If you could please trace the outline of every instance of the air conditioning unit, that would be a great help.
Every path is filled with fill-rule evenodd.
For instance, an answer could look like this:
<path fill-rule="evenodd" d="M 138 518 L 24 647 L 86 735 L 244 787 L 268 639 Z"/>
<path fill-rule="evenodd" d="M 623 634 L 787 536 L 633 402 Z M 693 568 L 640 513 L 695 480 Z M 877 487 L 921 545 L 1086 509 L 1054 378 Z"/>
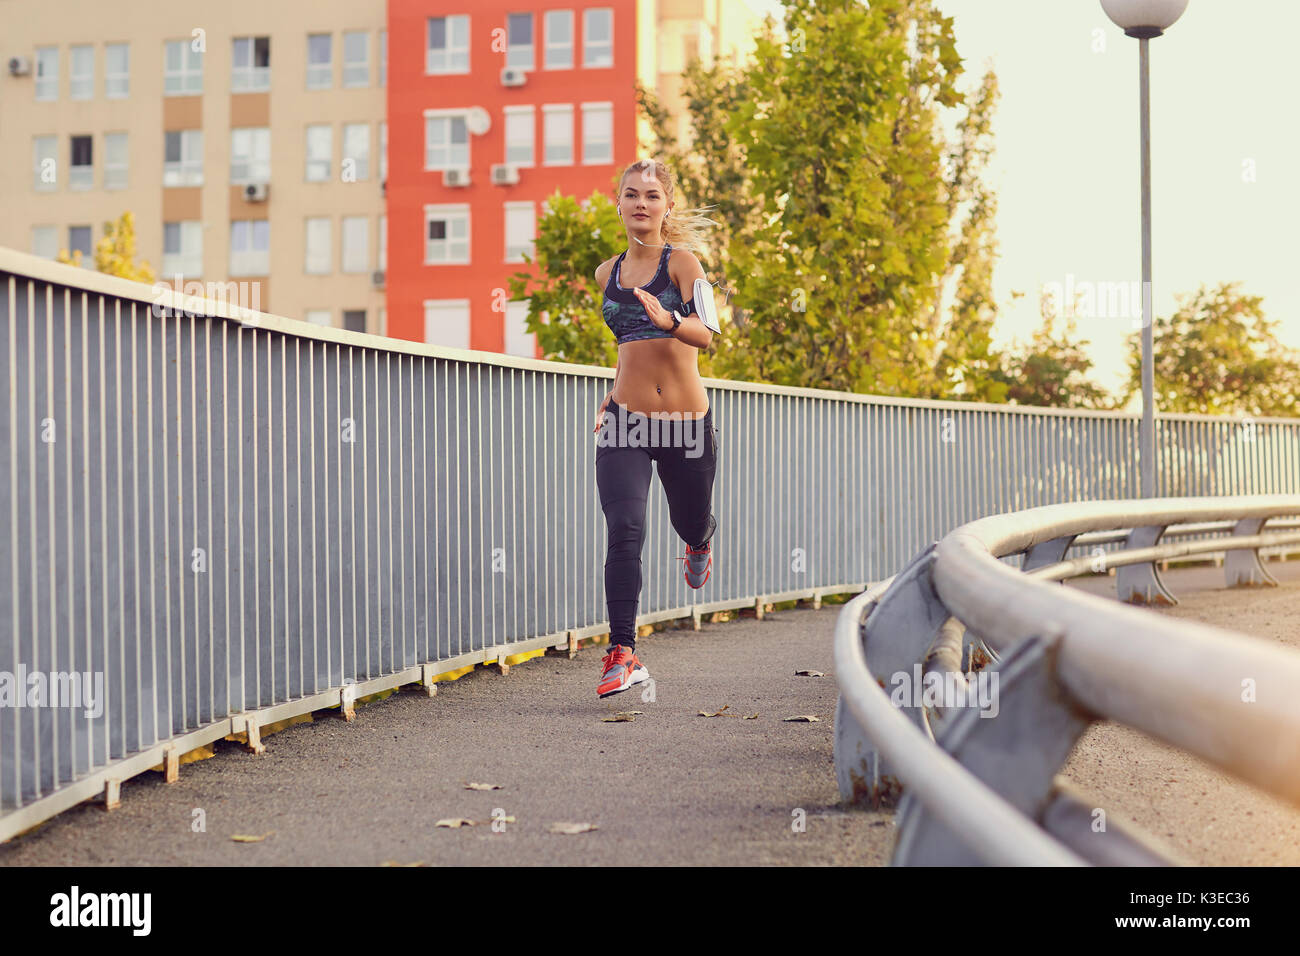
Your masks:
<path fill-rule="evenodd" d="M 447 187 L 461 187 L 470 185 L 469 170 L 464 168 L 455 168 L 443 171 L 443 185 Z"/>
<path fill-rule="evenodd" d="M 385 287 L 385 271 L 381 270 L 372 272 L 372 285 L 374 288 L 381 289 Z"/>
<path fill-rule="evenodd" d="M 498 164 L 491 167 L 491 180 L 493 184 L 516 184 L 520 182 L 518 167 L 510 164 Z"/>
<path fill-rule="evenodd" d="M 525 85 L 526 75 L 523 70 L 517 68 L 507 67 L 501 71 L 501 82 L 503 86 L 512 87 Z"/>
<path fill-rule="evenodd" d="M 14 56 L 9 59 L 8 66 L 10 74 L 14 76 L 20 76 L 29 75 L 31 71 L 31 62 L 29 58 L 24 56 Z"/>
<path fill-rule="evenodd" d="M 269 183 L 249 183 L 244 186 L 243 195 L 244 200 L 248 202 L 264 202 L 268 200 L 269 187 Z"/>

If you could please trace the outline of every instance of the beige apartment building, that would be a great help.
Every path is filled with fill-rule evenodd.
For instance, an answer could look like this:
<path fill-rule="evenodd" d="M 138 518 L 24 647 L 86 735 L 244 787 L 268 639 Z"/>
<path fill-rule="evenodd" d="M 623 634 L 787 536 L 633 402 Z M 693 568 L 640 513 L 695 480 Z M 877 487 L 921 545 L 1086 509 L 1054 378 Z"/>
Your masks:
<path fill-rule="evenodd" d="M 137 260 L 147 260 L 162 281 L 237 282 L 244 305 L 310 321 L 380 333 L 384 332 L 386 3 L 338 0 L 205 3 L 162 0 L 98 3 L 85 0 L 2 0 L 0 9 L 0 226 L 0 244 L 54 258 L 61 249 L 80 249 L 89 268 L 105 222 L 131 210 L 137 229 Z"/>

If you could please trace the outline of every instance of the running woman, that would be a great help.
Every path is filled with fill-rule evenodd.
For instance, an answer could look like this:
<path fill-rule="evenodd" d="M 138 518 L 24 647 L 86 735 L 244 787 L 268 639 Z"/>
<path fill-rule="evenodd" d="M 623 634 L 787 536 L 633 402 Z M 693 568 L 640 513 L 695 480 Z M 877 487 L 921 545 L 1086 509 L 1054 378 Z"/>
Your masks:
<path fill-rule="evenodd" d="M 684 577 L 690 587 L 700 589 L 709 578 L 712 561 L 711 542 L 717 523 L 710 507 L 718 452 L 709 399 L 698 372 L 698 351 L 709 347 L 718 328 L 711 287 L 692 248 L 703 251 L 702 232 L 712 221 L 699 210 L 674 211 L 674 180 L 666 165 L 647 158 L 626 167 L 620 182 L 616 208 L 627 233 L 628 250 L 600 265 L 594 275 L 604 288 L 603 317 L 619 343 L 615 382 L 597 412 L 596 477 L 608 532 L 605 586 L 610 625 L 610 648 L 604 659 L 597 695 L 606 698 L 650 678 L 635 652 L 635 622 L 642 583 L 641 559 L 652 461 L 666 494 L 672 525 L 685 544 Z M 647 440 L 653 428 L 659 439 Z"/>

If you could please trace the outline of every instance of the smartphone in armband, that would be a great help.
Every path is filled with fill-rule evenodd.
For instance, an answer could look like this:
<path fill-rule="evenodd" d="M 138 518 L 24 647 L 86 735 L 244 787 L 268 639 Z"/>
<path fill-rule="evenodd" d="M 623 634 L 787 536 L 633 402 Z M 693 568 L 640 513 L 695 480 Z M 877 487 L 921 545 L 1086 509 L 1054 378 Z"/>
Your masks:
<path fill-rule="evenodd" d="M 706 279 L 698 278 L 694 281 L 692 301 L 685 303 L 681 314 L 684 318 L 693 312 L 698 314 L 703 324 L 714 334 L 720 334 L 721 330 L 718 321 L 712 286 Z"/>

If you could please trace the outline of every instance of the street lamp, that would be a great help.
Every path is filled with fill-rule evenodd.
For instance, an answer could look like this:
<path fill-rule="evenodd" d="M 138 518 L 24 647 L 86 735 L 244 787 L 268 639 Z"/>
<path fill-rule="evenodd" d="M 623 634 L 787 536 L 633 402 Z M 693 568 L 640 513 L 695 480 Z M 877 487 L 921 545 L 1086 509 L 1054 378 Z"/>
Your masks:
<path fill-rule="evenodd" d="M 1185 11 L 1188 0 L 1101 0 L 1101 5 L 1107 16 L 1129 36 L 1139 39 L 1140 107 L 1140 141 L 1142 281 L 1143 322 L 1142 331 L 1142 382 L 1143 412 L 1139 438 L 1141 492 L 1143 497 L 1154 498 L 1156 490 L 1156 464 L 1154 422 L 1153 320 L 1151 282 L 1151 219 L 1148 40 L 1162 35 Z"/>

